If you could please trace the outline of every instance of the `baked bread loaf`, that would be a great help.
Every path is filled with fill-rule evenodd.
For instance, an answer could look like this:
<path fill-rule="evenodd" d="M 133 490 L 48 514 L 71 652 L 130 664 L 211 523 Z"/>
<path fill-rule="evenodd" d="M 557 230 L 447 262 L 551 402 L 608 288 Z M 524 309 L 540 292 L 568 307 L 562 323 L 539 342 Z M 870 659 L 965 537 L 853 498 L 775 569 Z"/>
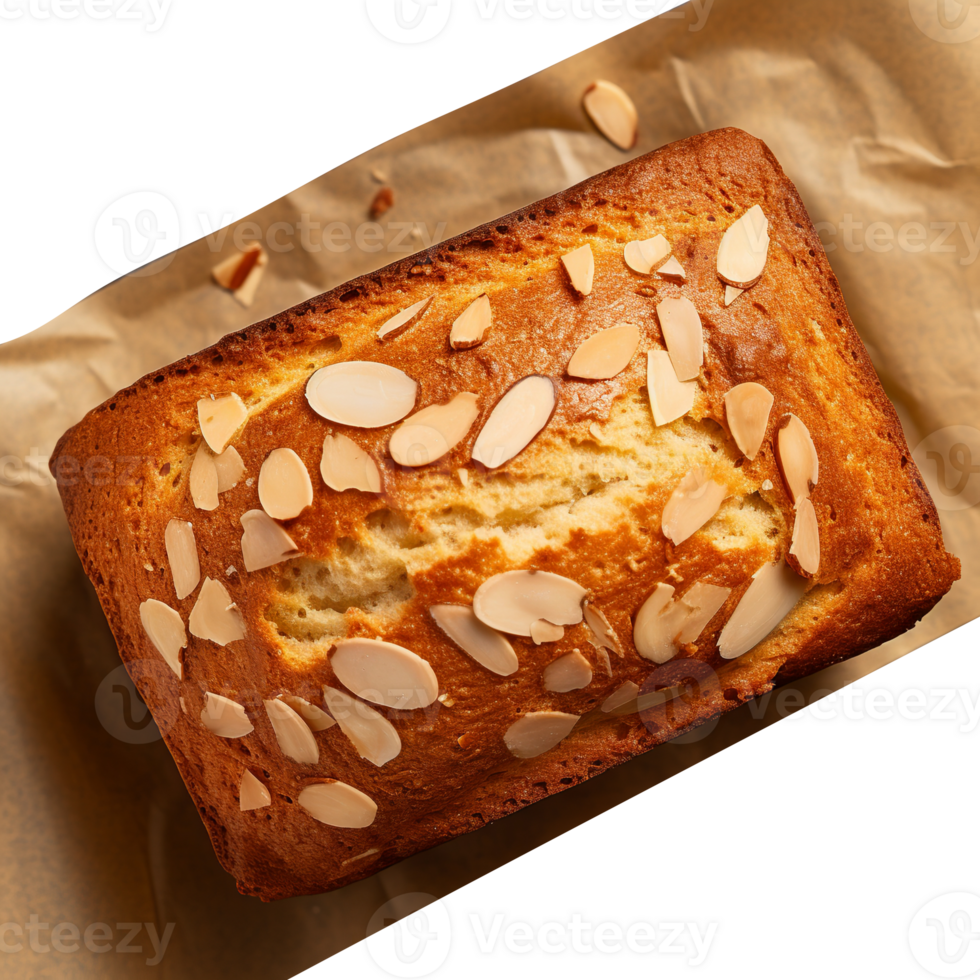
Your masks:
<path fill-rule="evenodd" d="M 268 900 L 335 888 L 582 781 L 774 687 L 868 649 L 913 626 L 960 574 L 899 425 L 846 311 L 836 278 L 795 189 L 763 142 L 730 128 L 677 142 L 250 327 L 135 383 L 95 409 L 61 439 L 52 460 L 75 543 L 135 683 L 154 714 L 222 862 L 243 892 Z"/>

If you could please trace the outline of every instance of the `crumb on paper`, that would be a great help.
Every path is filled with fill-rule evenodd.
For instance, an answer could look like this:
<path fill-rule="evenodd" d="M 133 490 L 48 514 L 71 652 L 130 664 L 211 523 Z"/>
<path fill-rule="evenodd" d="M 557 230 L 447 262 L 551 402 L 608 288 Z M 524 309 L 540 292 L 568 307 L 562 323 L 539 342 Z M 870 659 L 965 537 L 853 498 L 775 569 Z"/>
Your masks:
<path fill-rule="evenodd" d="M 392 188 L 386 184 L 378 190 L 374 197 L 370 206 L 370 218 L 376 219 L 386 213 L 394 205 L 394 196 Z"/>

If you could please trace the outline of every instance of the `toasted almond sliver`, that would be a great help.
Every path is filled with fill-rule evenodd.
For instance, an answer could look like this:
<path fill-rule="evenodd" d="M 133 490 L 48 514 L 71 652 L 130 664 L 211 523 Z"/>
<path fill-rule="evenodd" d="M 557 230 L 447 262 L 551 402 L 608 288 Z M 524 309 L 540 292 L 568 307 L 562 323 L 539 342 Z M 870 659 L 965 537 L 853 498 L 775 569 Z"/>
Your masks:
<path fill-rule="evenodd" d="M 295 451 L 288 448 L 278 448 L 269 453 L 261 467 L 258 482 L 258 494 L 260 503 L 268 515 L 274 519 L 287 520 L 296 517 L 313 502 L 313 489 L 307 468 Z"/>
<path fill-rule="evenodd" d="M 267 254 L 258 242 L 252 242 L 244 251 L 233 254 L 212 269 L 212 276 L 218 284 L 232 292 L 235 299 L 246 308 L 251 305 L 268 260 Z"/>
<path fill-rule="evenodd" d="M 156 599 L 149 599 L 140 604 L 139 611 L 142 625 L 153 645 L 176 674 L 178 678 L 182 678 L 182 667 L 180 661 L 180 650 L 186 648 L 188 640 L 182 618 L 178 612 L 166 604 Z"/>
<path fill-rule="evenodd" d="M 530 637 L 532 625 L 542 619 L 557 626 L 575 625 L 583 620 L 582 603 L 586 596 L 586 590 L 572 580 L 558 574 L 541 571 L 516 570 L 497 574 L 486 580 L 476 591 L 473 601 L 474 614 L 487 626 L 514 635 Z"/>
<path fill-rule="evenodd" d="M 531 624 L 530 631 L 530 635 L 533 642 L 537 645 L 548 642 L 559 642 L 564 636 L 564 628 L 553 624 L 544 619 L 540 619 Z"/>
<path fill-rule="evenodd" d="M 608 677 L 613 677 L 613 671 L 608 649 L 603 646 L 596 646 L 596 651 L 598 663 L 603 667 Z"/>
<path fill-rule="evenodd" d="M 649 350 L 647 357 L 647 387 L 652 412 L 656 426 L 666 425 L 687 414 L 692 410 L 697 389 L 697 381 L 679 381 L 669 354 L 665 351 L 657 350 Z"/>
<path fill-rule="evenodd" d="M 434 294 L 415 303 L 391 317 L 378 329 L 377 336 L 378 340 L 390 339 L 400 334 L 420 318 L 434 298 Z"/>
<path fill-rule="evenodd" d="M 701 320 L 693 303 L 685 296 L 665 298 L 657 305 L 657 314 L 665 340 L 666 346 L 679 381 L 685 381 L 697 378 L 703 363 L 703 330 Z"/>
<path fill-rule="evenodd" d="M 735 386 L 725 394 L 724 399 L 728 425 L 737 446 L 750 461 L 754 460 L 763 442 L 774 397 L 764 386 L 755 382 L 747 382 Z"/>
<path fill-rule="evenodd" d="M 201 398 L 197 403 L 198 419 L 202 434 L 208 445 L 216 455 L 223 452 L 228 442 L 248 417 L 248 411 L 242 399 L 235 393 L 216 396 Z"/>
<path fill-rule="evenodd" d="M 678 603 L 673 601 L 674 587 L 661 582 L 654 589 L 637 612 L 633 631 L 634 644 L 640 656 L 657 663 L 664 663 L 676 655 L 678 648 L 676 637 L 683 625 L 686 610 Z"/>
<path fill-rule="evenodd" d="M 501 676 L 507 676 L 516 672 L 519 666 L 518 658 L 511 644 L 503 635 L 487 626 L 478 619 L 469 605 L 440 604 L 429 607 L 430 614 L 442 631 L 462 650 L 485 668 Z"/>
<path fill-rule="evenodd" d="M 634 681 L 626 681 L 615 691 L 607 697 L 601 706 L 601 712 L 608 713 L 627 704 L 635 699 L 639 692 L 639 687 Z"/>
<path fill-rule="evenodd" d="M 568 275 L 572 287 L 583 296 L 588 296 L 592 290 L 595 266 L 593 253 L 590 244 L 587 243 L 561 256 L 561 260 Z"/>
<path fill-rule="evenodd" d="M 664 508 L 662 519 L 662 531 L 676 546 L 686 540 L 711 519 L 717 512 L 728 493 L 728 489 L 708 477 L 703 468 L 699 466 L 688 472 L 675 489 Z"/>
<path fill-rule="evenodd" d="M 717 256 L 717 269 L 719 277 L 726 283 L 736 287 L 745 288 L 755 283 L 761 275 L 766 262 L 769 244 L 768 220 L 759 205 L 755 205 L 733 223 L 725 232 L 720 243 Z"/>
<path fill-rule="evenodd" d="M 268 263 L 268 254 L 260 247 L 258 251 L 258 256 L 253 266 L 249 271 L 240 287 L 233 292 L 234 298 L 243 306 L 247 308 L 252 304 L 260 282 L 264 273 L 265 268 Z"/>
<path fill-rule="evenodd" d="M 352 638 L 337 641 L 329 661 L 337 678 L 355 695 L 370 702 L 404 710 L 425 707 L 435 701 L 439 691 L 438 680 L 429 663 L 413 652 L 396 644 L 376 639 Z"/>
<path fill-rule="evenodd" d="M 254 729 L 242 705 L 224 696 L 205 692 L 205 704 L 200 716 L 204 726 L 214 734 L 226 738 L 237 738 L 250 734 Z"/>
<path fill-rule="evenodd" d="M 652 238 L 640 241 L 629 241 L 624 248 L 624 260 L 630 269 L 641 274 L 649 274 L 653 268 L 669 256 L 671 251 L 670 243 L 660 233 Z"/>
<path fill-rule="evenodd" d="M 327 730 L 336 724 L 335 720 L 328 714 L 320 708 L 311 704 L 303 698 L 295 695 L 282 695 L 280 699 L 291 707 L 304 721 L 313 732 Z"/>
<path fill-rule="evenodd" d="M 177 597 L 180 601 L 192 593 L 200 582 L 200 566 L 197 547 L 192 525 L 188 522 L 175 519 L 170 519 L 165 530 L 165 545 Z"/>
<path fill-rule="evenodd" d="M 252 572 L 281 562 L 298 555 L 299 551 L 295 543 L 282 527 L 275 522 L 262 510 L 254 509 L 244 513 L 240 519 L 243 529 L 241 544 L 243 557 L 246 570 Z"/>
<path fill-rule="evenodd" d="M 313 783 L 305 787 L 299 794 L 297 798 L 298 803 L 317 820 L 330 826 L 345 828 L 362 828 L 370 826 L 374 822 L 377 812 L 377 805 L 369 796 L 352 786 L 340 781 Z"/>
<path fill-rule="evenodd" d="M 326 485 L 333 490 L 340 492 L 351 489 L 375 493 L 381 492 L 381 479 L 380 472 L 373 458 L 353 440 L 342 434 L 327 434 L 324 439 L 320 467 L 321 477 Z"/>
<path fill-rule="evenodd" d="M 492 325 L 492 311 L 488 296 L 484 293 L 471 302 L 456 319 L 453 323 L 450 334 L 450 346 L 457 350 L 471 348 L 483 342 L 486 332 Z"/>
<path fill-rule="evenodd" d="M 242 774 L 239 791 L 240 811 L 246 811 L 263 808 L 271 804 L 271 795 L 267 787 L 247 769 Z"/>
<path fill-rule="evenodd" d="M 548 378 L 536 375 L 532 375 L 517 382 L 507 391 L 494 408 L 476 439 L 471 455 L 473 459 L 492 469 L 501 466 L 522 451 L 549 421 L 555 405 L 555 391 L 553 382 Z"/>
<path fill-rule="evenodd" d="M 213 458 L 217 476 L 217 492 L 222 493 L 233 488 L 237 485 L 245 471 L 244 462 L 235 447 L 229 445 L 223 452 Z"/>
<path fill-rule="evenodd" d="M 586 600 L 583 604 L 583 612 L 586 623 L 594 638 L 594 644 L 598 648 L 605 648 L 613 651 L 622 657 L 624 653 L 622 644 L 604 613 L 590 602 Z"/>
<path fill-rule="evenodd" d="M 812 502 L 809 497 L 803 497 L 797 505 L 791 544 L 789 553 L 796 557 L 802 571 L 810 575 L 816 575 L 819 569 L 820 555 L 820 545 L 818 521 Z"/>
<path fill-rule="evenodd" d="M 326 706 L 342 731 L 362 757 L 379 767 L 398 756 L 401 750 L 401 741 L 396 729 L 387 719 L 364 703 L 356 700 L 337 689 L 325 685 L 323 689 Z"/>
<path fill-rule="evenodd" d="M 748 589 L 743 595 L 720 635 L 718 645 L 719 654 L 726 659 L 734 659 L 749 651 L 768 636 L 786 617 L 806 591 L 807 580 L 796 574 L 786 563 L 783 558 L 776 562 L 764 565 L 756 571 Z"/>
<path fill-rule="evenodd" d="M 688 611 L 682 627 L 676 638 L 680 645 L 694 642 L 729 597 L 731 589 L 699 581 L 694 584 L 678 601 L 684 605 Z"/>
<path fill-rule="evenodd" d="M 362 428 L 380 428 L 398 421 L 407 416 L 414 406 L 418 387 L 417 383 L 402 371 L 389 365 L 371 361 L 347 361 L 329 365 L 316 371 L 307 382 L 306 396 L 311 408 L 318 414 L 335 423 Z"/>
<path fill-rule="evenodd" d="M 301 716 L 288 704 L 281 700 L 264 700 L 266 711 L 274 730 L 280 750 L 289 758 L 299 763 L 314 764 L 319 761 L 319 748 L 310 728 Z"/>
<path fill-rule="evenodd" d="M 725 284 L 724 305 L 727 307 L 740 295 L 745 291 L 744 289 Z"/>
<path fill-rule="evenodd" d="M 196 508 L 210 511 L 216 509 L 219 503 L 218 494 L 218 474 L 214 458 L 203 441 L 197 451 L 193 460 L 190 473 L 189 484 L 192 501 Z"/>
<path fill-rule="evenodd" d="M 810 495 L 810 485 L 817 485 L 819 473 L 819 460 L 810 434 L 805 424 L 795 415 L 791 414 L 786 416 L 776 434 L 775 445 L 777 462 L 788 492 L 794 505 Z"/>
<path fill-rule="evenodd" d="M 614 83 L 599 79 L 589 86 L 583 97 L 583 107 L 598 129 L 608 140 L 621 149 L 627 150 L 635 146 L 638 130 L 638 114 L 633 102 L 623 89 Z"/>
<path fill-rule="evenodd" d="M 587 659 L 579 652 L 572 652 L 561 657 L 546 666 L 542 674 L 543 685 L 545 690 L 558 693 L 563 693 L 584 688 L 590 684 L 593 678 L 593 671 Z"/>
<path fill-rule="evenodd" d="M 479 413 L 478 396 L 470 392 L 461 392 L 446 404 L 429 406 L 409 417 L 393 433 L 389 442 L 389 451 L 397 464 L 414 467 L 422 466 L 435 461 L 448 453 L 466 436 Z"/>
<path fill-rule="evenodd" d="M 639 330 L 635 325 L 624 322 L 610 328 L 599 331 L 588 338 L 578 347 L 569 362 L 567 372 L 569 376 L 593 380 L 608 379 L 616 376 L 627 367 L 634 354 L 639 343 Z"/>
<path fill-rule="evenodd" d="M 244 638 L 245 634 L 243 619 L 237 606 L 233 603 L 227 590 L 221 582 L 206 577 L 189 618 L 189 629 L 192 635 L 202 639 L 210 640 L 221 646 Z"/>
<path fill-rule="evenodd" d="M 685 280 L 686 276 L 685 270 L 675 256 L 671 256 L 656 272 L 660 276 L 681 280 Z"/>
<path fill-rule="evenodd" d="M 504 738 L 505 745 L 514 756 L 521 759 L 532 758 L 542 754 L 560 743 L 572 730 L 579 719 L 579 715 L 555 711 L 539 711 L 528 713 L 512 724 L 505 733 Z"/>

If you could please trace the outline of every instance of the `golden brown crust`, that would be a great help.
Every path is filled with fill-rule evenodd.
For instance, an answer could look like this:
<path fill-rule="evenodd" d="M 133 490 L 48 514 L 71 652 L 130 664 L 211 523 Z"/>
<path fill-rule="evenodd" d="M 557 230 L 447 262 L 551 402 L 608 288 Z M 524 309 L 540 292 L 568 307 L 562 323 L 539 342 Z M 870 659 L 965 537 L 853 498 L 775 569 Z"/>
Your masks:
<path fill-rule="evenodd" d="M 338 887 L 601 772 L 773 687 L 868 649 L 908 629 L 939 600 L 960 572 L 943 547 L 938 518 L 889 403 L 846 311 L 838 284 L 797 192 L 764 143 L 730 128 L 676 143 L 249 327 L 120 391 L 61 438 L 52 460 L 77 550 L 96 588 L 127 668 L 165 731 L 165 738 L 222 861 L 244 892 L 266 900 Z M 469 602 L 482 580 L 513 565 L 505 544 L 491 532 L 469 536 L 466 546 L 413 567 L 411 554 L 433 534 L 430 517 L 448 502 L 466 506 L 455 470 L 468 465 L 473 441 L 493 405 L 514 381 L 536 372 L 553 378 L 559 398 L 549 426 L 500 476 L 473 470 L 484 486 L 518 494 L 560 461 L 564 446 L 592 445 L 589 426 L 606 427 L 646 382 L 643 354 L 611 381 L 582 382 L 566 377 L 563 367 L 585 336 L 627 318 L 641 327 L 641 351 L 664 346 L 654 312 L 658 300 L 683 293 L 695 302 L 705 327 L 705 359 L 693 430 L 674 423 L 702 455 L 769 516 L 775 538 L 735 548 L 701 534 L 674 549 L 659 532 L 659 515 L 673 484 L 647 478 L 618 522 L 574 527 L 552 544 L 539 537 L 525 566 L 559 572 L 587 587 L 625 645 L 607 677 L 582 625 L 570 628 L 557 645 L 514 641 L 523 667 L 508 679 L 491 675 L 447 642 L 425 611 L 433 602 Z M 404 742 L 400 756 L 380 769 L 360 758 L 336 727 L 317 736 L 321 763 L 306 767 L 282 757 L 260 701 L 287 691 L 321 704 L 320 687 L 335 680 L 324 652 L 330 643 L 288 636 L 270 609 L 289 589 L 290 564 L 246 575 L 241 559 L 239 515 L 259 505 L 254 481 L 265 454 L 287 444 L 305 461 L 316 486 L 314 504 L 286 526 L 307 559 L 329 564 L 373 527 L 404 558 L 409 586 L 383 636 L 429 659 L 452 704 L 390 714 Z M 726 663 L 717 655 L 717 634 L 758 565 L 784 552 L 793 512 L 767 441 L 754 462 L 741 461 L 726 430 L 722 397 L 732 385 L 754 379 L 775 394 L 769 432 L 788 411 L 805 420 L 819 453 L 821 473 L 812 495 L 821 530 L 822 562 L 816 584 L 779 628 L 745 657 Z M 310 410 L 303 393 L 308 375 L 328 362 L 374 359 L 397 366 L 420 383 L 418 409 L 469 389 L 480 394 L 480 416 L 467 437 L 426 475 L 396 466 L 384 451 L 392 428 L 366 432 L 329 424 Z M 194 522 L 203 574 L 223 580 L 246 618 L 247 637 L 224 648 L 190 637 L 181 682 L 161 663 L 139 624 L 139 602 L 155 597 L 179 610 L 186 621 L 197 594 L 178 602 L 169 575 L 162 532 L 172 516 Z M 632 616 L 657 582 L 669 580 L 672 567 L 688 584 L 705 575 L 734 591 L 694 648 L 659 668 L 638 656 L 632 644 Z M 196 511 L 186 492 L 190 462 L 199 440 L 197 398 L 228 391 L 242 395 L 253 414 L 234 442 L 252 479 L 223 494 L 217 511 Z M 727 308 L 715 267 L 717 244 L 731 219 L 759 203 L 769 219 L 770 255 L 761 281 Z M 383 469 L 384 495 L 327 492 L 319 477 L 320 446 L 330 430 L 348 433 L 371 452 Z M 379 803 L 378 819 L 364 830 L 339 830 L 316 822 L 295 803 L 302 786 L 321 778 L 342 778 Z M 549 708 L 587 716 L 561 746 L 520 763 L 503 746 L 502 733 L 522 712 Z M 621 259 L 623 242 L 654 233 L 663 231 L 688 274 L 683 286 L 630 272 Z M 205 690 L 227 694 L 245 704 L 256 730 L 242 739 L 218 739 L 198 722 Z M 492 291 L 494 322 L 483 345 L 451 352 L 448 327 L 467 303 L 486 289 Z M 602 715 L 597 706 L 627 679 L 649 693 L 694 678 L 683 697 L 633 714 Z M 586 689 L 555 695 L 541 688 L 542 666 L 575 648 L 591 659 L 596 678 Z M 596 253 L 595 289 L 584 299 L 570 289 L 557 257 L 588 240 Z M 385 318 L 434 292 L 430 310 L 401 336 L 379 343 L 374 332 Z M 237 787 L 245 766 L 270 787 L 273 806 L 241 813 Z M 348 635 L 379 635 L 371 610 L 354 607 L 345 614 Z"/>

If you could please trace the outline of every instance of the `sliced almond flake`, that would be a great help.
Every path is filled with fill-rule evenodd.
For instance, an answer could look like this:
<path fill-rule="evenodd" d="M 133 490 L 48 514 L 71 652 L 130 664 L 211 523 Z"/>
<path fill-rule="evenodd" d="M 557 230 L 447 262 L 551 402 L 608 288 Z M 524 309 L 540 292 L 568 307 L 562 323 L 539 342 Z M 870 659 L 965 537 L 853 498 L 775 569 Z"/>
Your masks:
<path fill-rule="evenodd" d="M 209 511 L 216 509 L 218 505 L 218 475 L 213 456 L 209 451 L 206 445 L 202 442 L 195 455 L 192 463 L 189 481 L 190 495 L 196 508 Z"/>
<path fill-rule="evenodd" d="M 378 329 L 377 336 L 378 340 L 390 339 L 400 334 L 420 318 L 434 298 L 434 294 L 415 303 L 391 317 Z"/>
<path fill-rule="evenodd" d="M 247 419 L 248 411 L 242 399 L 235 393 L 200 398 L 197 404 L 199 425 L 203 436 L 209 447 L 216 455 L 223 452 L 228 442 Z"/>
<path fill-rule="evenodd" d="M 575 625 L 583 620 L 582 603 L 587 594 L 586 590 L 572 580 L 558 574 L 542 571 L 516 570 L 497 574 L 486 580 L 476 591 L 473 601 L 473 611 L 480 621 L 494 629 L 515 635 L 530 637 L 532 624 L 543 618 L 557 626 Z"/>
<path fill-rule="evenodd" d="M 271 804 L 271 795 L 267 787 L 247 769 L 243 771 L 239 791 L 240 811 L 246 811 L 263 808 Z"/>
<path fill-rule="evenodd" d="M 484 341 L 486 332 L 492 326 L 492 311 L 488 296 L 484 292 L 470 303 L 456 319 L 453 323 L 450 334 L 450 345 L 454 350 L 467 349 L 476 346 Z"/>
<path fill-rule="evenodd" d="M 647 356 L 647 385 L 651 408 L 656 426 L 660 426 L 668 424 L 689 413 L 693 408 L 697 387 L 697 381 L 679 381 L 669 354 L 665 351 L 657 350 L 649 350 Z"/>
<path fill-rule="evenodd" d="M 328 487 L 339 492 L 351 489 L 374 493 L 381 492 L 381 479 L 380 472 L 373 458 L 361 447 L 347 436 L 339 434 L 327 434 L 324 439 L 320 467 L 321 478 Z"/>
<path fill-rule="evenodd" d="M 564 628 L 553 624 L 544 619 L 540 619 L 531 624 L 530 631 L 530 635 L 533 642 L 537 645 L 548 642 L 559 642 L 564 636 Z"/>
<path fill-rule="evenodd" d="M 213 458 L 217 476 L 217 493 L 222 493 L 235 487 L 241 479 L 245 471 L 244 462 L 235 447 L 229 445 L 223 452 Z"/>
<path fill-rule="evenodd" d="M 176 519 L 170 519 L 165 530 L 165 545 L 177 597 L 180 601 L 192 593 L 199 583 L 201 573 L 198 552 L 192 524 Z"/>
<path fill-rule="evenodd" d="M 179 678 L 182 678 L 182 667 L 180 661 L 180 650 L 187 647 L 188 640 L 181 614 L 164 603 L 155 599 L 149 599 L 140 604 L 139 611 L 142 625 L 152 644 Z"/>
<path fill-rule="evenodd" d="M 731 433 L 738 447 L 749 460 L 754 460 L 764 440 L 774 396 L 762 385 L 755 382 L 747 382 L 735 386 L 726 393 L 724 397 L 726 416 Z"/>
<path fill-rule="evenodd" d="M 820 555 L 820 545 L 818 521 L 812 502 L 809 497 L 803 497 L 797 505 L 792 537 L 792 542 L 788 553 L 796 558 L 802 571 L 810 575 L 816 575 L 819 569 Z"/>
<path fill-rule="evenodd" d="M 316 371 L 307 382 L 306 396 L 311 408 L 318 414 L 335 423 L 362 428 L 379 428 L 399 421 L 411 412 L 416 400 L 418 385 L 413 379 L 395 367 L 374 361 L 347 361 L 329 365 Z"/>
<path fill-rule="evenodd" d="M 543 686 L 545 690 L 558 693 L 564 693 L 574 690 L 579 690 L 589 685 L 593 678 L 593 671 L 587 659 L 579 652 L 572 652 L 561 657 L 546 666 L 542 675 Z"/>
<path fill-rule="evenodd" d="M 313 502 L 313 489 L 307 468 L 296 452 L 289 448 L 278 448 L 270 452 L 261 466 L 258 482 L 258 494 L 260 503 L 268 515 L 274 519 L 285 520 L 295 518 Z"/>
<path fill-rule="evenodd" d="M 683 626 L 685 611 L 679 603 L 673 602 L 674 588 L 666 583 L 659 583 L 642 605 L 637 613 L 634 624 L 634 644 L 640 656 L 659 664 L 666 662 L 676 655 L 678 648 L 676 637 Z"/>
<path fill-rule="evenodd" d="M 470 606 L 450 604 L 440 604 L 429 607 L 429 613 L 442 631 L 469 656 L 483 667 L 501 676 L 507 676 L 516 672 L 519 666 L 518 658 L 510 642 L 502 634 L 479 621 Z"/>
<path fill-rule="evenodd" d="M 611 142 L 622 150 L 627 150 L 635 146 L 638 130 L 638 115 L 635 105 L 627 94 L 621 87 L 609 81 L 600 79 L 592 83 L 583 95 L 583 107 L 600 132 Z"/>
<path fill-rule="evenodd" d="M 682 628 L 677 636 L 677 643 L 684 644 L 695 642 L 704 629 L 729 597 L 732 589 L 698 581 L 678 600 L 688 610 Z"/>
<path fill-rule="evenodd" d="M 756 646 L 778 627 L 804 594 L 807 587 L 807 580 L 796 574 L 786 563 L 783 558 L 757 570 L 748 589 L 743 595 L 720 635 L 718 645 L 719 654 L 726 659 L 733 659 L 742 655 Z"/>
<path fill-rule="evenodd" d="M 274 565 L 297 556 L 300 552 L 292 538 L 262 510 L 254 509 L 244 513 L 240 519 L 243 529 L 241 544 L 245 570 L 250 572 Z"/>
<path fill-rule="evenodd" d="M 206 577 L 189 618 L 189 629 L 192 635 L 202 639 L 210 640 L 221 646 L 243 639 L 245 635 L 243 618 L 237 606 L 232 600 L 225 586 L 220 582 Z"/>
<path fill-rule="evenodd" d="M 732 286 L 743 288 L 753 285 L 760 277 L 766 262 L 769 245 L 768 220 L 759 205 L 755 205 L 735 221 L 725 232 L 720 243 L 717 256 L 717 272 L 722 281 Z"/>
<path fill-rule="evenodd" d="M 400 465 L 415 467 L 426 465 L 443 457 L 464 439 L 479 414 L 478 396 L 471 392 L 461 392 L 446 404 L 428 406 L 405 420 L 393 433 L 389 442 L 389 451 L 394 461 Z"/>
<path fill-rule="evenodd" d="M 274 730 L 280 750 L 289 758 L 299 763 L 314 764 L 319 761 L 319 748 L 310 728 L 301 716 L 288 704 L 281 700 L 265 700 L 264 704 L 266 711 Z"/>
<path fill-rule="evenodd" d="M 615 691 L 606 698 L 601 706 L 601 711 L 605 713 L 611 712 L 635 700 L 639 692 L 639 687 L 634 681 L 626 681 Z"/>
<path fill-rule="evenodd" d="M 579 719 L 579 715 L 555 711 L 537 711 L 526 714 L 511 725 L 504 734 L 504 742 L 511 754 L 520 759 L 532 758 L 540 755 L 559 744 L 572 730 Z"/>
<path fill-rule="evenodd" d="M 224 696 L 206 692 L 204 706 L 201 712 L 201 720 L 205 727 L 214 734 L 226 738 L 240 738 L 254 731 L 254 727 L 248 718 L 243 706 Z"/>
<path fill-rule="evenodd" d="M 598 661 L 603 667 L 608 677 L 613 677 L 613 670 L 608 649 L 601 646 L 597 646 L 596 651 Z"/>
<path fill-rule="evenodd" d="M 536 375 L 531 375 L 517 382 L 507 391 L 494 408 L 476 439 L 472 452 L 472 458 L 491 469 L 499 467 L 521 452 L 546 425 L 554 409 L 555 401 L 554 383 L 548 378 Z"/>
<path fill-rule="evenodd" d="M 568 275 L 571 285 L 581 296 L 588 296 L 592 291 L 595 266 L 591 244 L 587 243 L 561 256 L 562 263 Z"/>
<path fill-rule="evenodd" d="M 248 244 L 245 250 L 233 254 L 212 268 L 212 276 L 219 285 L 232 292 L 234 297 L 242 306 L 247 307 L 251 305 L 268 261 L 268 255 L 258 242 Z"/>
<path fill-rule="evenodd" d="M 469 483 L 469 471 L 464 468 L 459 468 L 457 471 L 457 475 L 461 485 L 464 488 L 468 487 Z"/>
<path fill-rule="evenodd" d="M 708 477 L 703 467 L 698 466 L 688 472 L 675 489 L 664 508 L 662 516 L 662 528 L 664 535 L 676 545 L 680 545 L 716 515 L 729 490 Z"/>
<path fill-rule="evenodd" d="M 579 346 L 568 363 L 567 372 L 569 376 L 593 380 L 601 380 L 613 378 L 628 366 L 639 344 L 639 330 L 635 325 L 624 322 L 613 327 L 599 331 L 588 338 Z"/>
<path fill-rule="evenodd" d="M 624 248 L 624 260 L 629 268 L 641 274 L 648 274 L 660 263 L 670 255 L 671 249 L 670 243 L 660 233 L 649 239 L 628 242 Z"/>
<path fill-rule="evenodd" d="M 674 279 L 685 280 L 686 276 L 685 270 L 675 256 L 671 256 L 657 271 L 657 275 Z"/>
<path fill-rule="evenodd" d="M 703 361 L 703 330 L 701 320 L 694 305 L 686 296 L 665 298 L 657 306 L 657 313 L 669 355 L 679 381 L 687 381 L 698 377 Z"/>
<path fill-rule="evenodd" d="M 429 706 L 439 694 L 438 680 L 429 663 L 410 650 L 384 640 L 359 638 L 337 640 L 330 658 L 331 667 L 342 684 L 359 697 L 370 702 L 404 710 Z"/>
<path fill-rule="evenodd" d="M 320 708 L 312 704 L 303 698 L 295 695 L 282 695 L 280 699 L 296 711 L 313 732 L 327 730 L 336 724 L 335 720 L 328 714 Z"/>
<path fill-rule="evenodd" d="M 377 804 L 365 793 L 346 783 L 337 780 L 308 785 L 298 794 L 297 801 L 315 819 L 330 826 L 345 828 L 362 828 L 370 826 L 375 820 L 377 812 Z"/>
<path fill-rule="evenodd" d="M 819 460 L 810 434 L 805 424 L 795 414 L 788 414 L 776 433 L 775 444 L 777 462 L 786 487 L 795 506 L 803 498 L 809 497 L 811 484 L 817 486 L 819 473 Z"/>
<path fill-rule="evenodd" d="M 727 307 L 739 296 L 746 290 L 726 284 L 725 287 L 724 300 L 724 305 Z"/>
<path fill-rule="evenodd" d="M 364 703 L 356 700 L 338 689 L 324 686 L 323 690 L 326 706 L 342 731 L 362 757 L 379 767 L 398 756 L 401 750 L 401 741 L 396 729 L 387 719 Z"/>
<path fill-rule="evenodd" d="M 622 644 L 604 613 L 590 602 L 586 601 L 583 604 L 583 612 L 585 621 L 595 641 L 593 645 L 599 648 L 605 647 L 617 653 L 621 658 L 624 654 Z"/>

